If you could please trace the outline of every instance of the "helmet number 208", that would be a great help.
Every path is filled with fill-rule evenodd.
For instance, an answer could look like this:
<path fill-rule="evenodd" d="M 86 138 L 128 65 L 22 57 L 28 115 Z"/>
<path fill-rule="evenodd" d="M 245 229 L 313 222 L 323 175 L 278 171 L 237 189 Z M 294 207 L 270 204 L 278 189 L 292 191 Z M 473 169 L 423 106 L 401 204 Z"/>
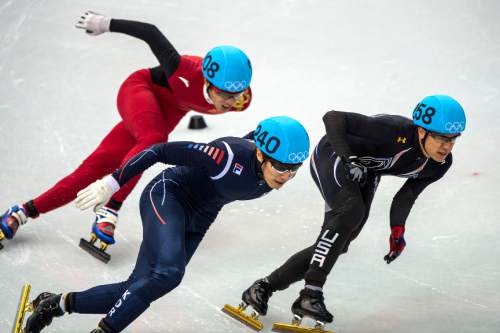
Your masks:
<path fill-rule="evenodd" d="M 418 120 L 422 119 L 422 122 L 427 125 L 431 123 L 432 121 L 432 117 L 435 115 L 436 111 L 433 107 L 429 107 L 425 108 L 426 104 L 419 103 L 415 108 L 413 114 L 414 120 Z"/>
<path fill-rule="evenodd" d="M 271 154 L 275 153 L 279 147 L 281 143 L 279 139 L 277 137 L 273 136 L 268 137 L 268 131 L 265 131 L 261 132 L 262 128 L 260 125 L 256 128 L 254 135 L 258 144 L 261 148 L 261 150 L 263 146 L 265 149 L 266 153 Z"/>
<path fill-rule="evenodd" d="M 203 70 L 206 71 L 207 76 L 211 78 L 213 78 L 214 77 L 216 72 L 220 69 L 220 65 L 217 62 L 213 61 L 211 60 L 213 60 L 211 55 L 207 55 L 204 60 L 203 65 Z"/>

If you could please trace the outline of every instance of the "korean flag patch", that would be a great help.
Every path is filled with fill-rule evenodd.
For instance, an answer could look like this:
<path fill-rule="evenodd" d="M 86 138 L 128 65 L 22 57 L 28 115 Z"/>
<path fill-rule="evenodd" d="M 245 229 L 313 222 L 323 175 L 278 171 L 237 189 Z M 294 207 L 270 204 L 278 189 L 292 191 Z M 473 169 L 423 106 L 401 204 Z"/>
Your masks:
<path fill-rule="evenodd" d="M 238 174 L 236 175 L 241 175 L 241 174 L 243 170 L 243 166 L 241 164 L 237 163 L 236 162 L 233 168 L 233 173 Z"/>

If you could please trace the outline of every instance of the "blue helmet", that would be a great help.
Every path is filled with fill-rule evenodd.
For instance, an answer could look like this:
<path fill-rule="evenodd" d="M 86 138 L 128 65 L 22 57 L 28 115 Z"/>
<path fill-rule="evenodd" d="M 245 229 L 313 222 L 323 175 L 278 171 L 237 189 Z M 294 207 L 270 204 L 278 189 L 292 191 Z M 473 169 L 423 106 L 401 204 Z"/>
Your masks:
<path fill-rule="evenodd" d="M 233 46 L 217 46 L 208 52 L 203 61 L 202 70 L 205 78 L 214 86 L 224 91 L 237 93 L 246 90 L 250 85 L 252 74 L 252 68 L 250 60 L 242 50 Z"/>
<path fill-rule="evenodd" d="M 444 134 L 459 134 L 465 130 L 466 124 L 466 118 L 465 113 L 461 105 L 456 100 L 449 96 L 445 95 L 432 95 L 424 98 L 415 108 L 413 112 L 413 123 L 429 131 Z"/>
<path fill-rule="evenodd" d="M 291 164 L 299 164 L 306 160 L 309 154 L 309 137 L 305 128 L 295 119 L 285 116 L 278 116 L 265 119 L 260 122 L 254 132 L 254 138 L 256 146 L 266 155 L 282 163 Z"/>

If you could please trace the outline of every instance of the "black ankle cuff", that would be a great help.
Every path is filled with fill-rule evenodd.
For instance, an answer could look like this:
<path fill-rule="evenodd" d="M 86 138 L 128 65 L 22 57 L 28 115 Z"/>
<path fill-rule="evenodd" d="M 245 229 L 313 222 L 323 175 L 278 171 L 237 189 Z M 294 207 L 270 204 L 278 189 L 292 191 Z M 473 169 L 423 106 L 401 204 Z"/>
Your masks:
<path fill-rule="evenodd" d="M 34 204 L 33 200 L 31 200 L 23 204 L 23 208 L 26 210 L 28 217 L 33 218 L 35 218 L 39 216 L 39 213 L 37 209 Z"/>
<path fill-rule="evenodd" d="M 105 318 L 103 318 L 99 323 L 98 327 L 99 326 L 105 333 L 116 333 L 118 332 L 113 329 L 106 323 Z"/>
<path fill-rule="evenodd" d="M 106 203 L 106 205 L 105 206 L 112 209 L 116 211 L 119 211 L 123 203 L 124 202 L 120 202 L 112 198 Z"/>
<path fill-rule="evenodd" d="M 70 315 L 73 311 L 74 313 L 75 299 L 75 293 L 73 292 L 69 292 L 65 297 L 64 303 L 66 312 Z"/>

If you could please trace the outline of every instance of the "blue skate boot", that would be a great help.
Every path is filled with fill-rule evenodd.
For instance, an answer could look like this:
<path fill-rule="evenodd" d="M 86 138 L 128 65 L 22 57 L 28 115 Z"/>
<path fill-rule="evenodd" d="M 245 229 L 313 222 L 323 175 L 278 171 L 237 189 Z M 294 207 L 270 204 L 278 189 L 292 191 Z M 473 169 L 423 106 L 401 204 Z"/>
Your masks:
<path fill-rule="evenodd" d="M 106 263 L 110 260 L 111 256 L 106 251 L 109 245 L 115 244 L 114 233 L 118 219 L 118 212 L 115 210 L 105 206 L 97 210 L 95 221 L 93 225 L 89 241 L 82 238 L 79 246 L 87 252 L 98 259 Z M 94 244 L 99 240 L 99 248 Z"/>
<path fill-rule="evenodd" d="M 25 224 L 28 220 L 28 216 L 26 210 L 20 205 L 14 205 L 7 210 L 0 218 L 0 241 L 1 241 L 5 238 L 12 239 L 16 233 L 20 225 Z M 0 249 L 4 247 L 0 242 Z"/>

